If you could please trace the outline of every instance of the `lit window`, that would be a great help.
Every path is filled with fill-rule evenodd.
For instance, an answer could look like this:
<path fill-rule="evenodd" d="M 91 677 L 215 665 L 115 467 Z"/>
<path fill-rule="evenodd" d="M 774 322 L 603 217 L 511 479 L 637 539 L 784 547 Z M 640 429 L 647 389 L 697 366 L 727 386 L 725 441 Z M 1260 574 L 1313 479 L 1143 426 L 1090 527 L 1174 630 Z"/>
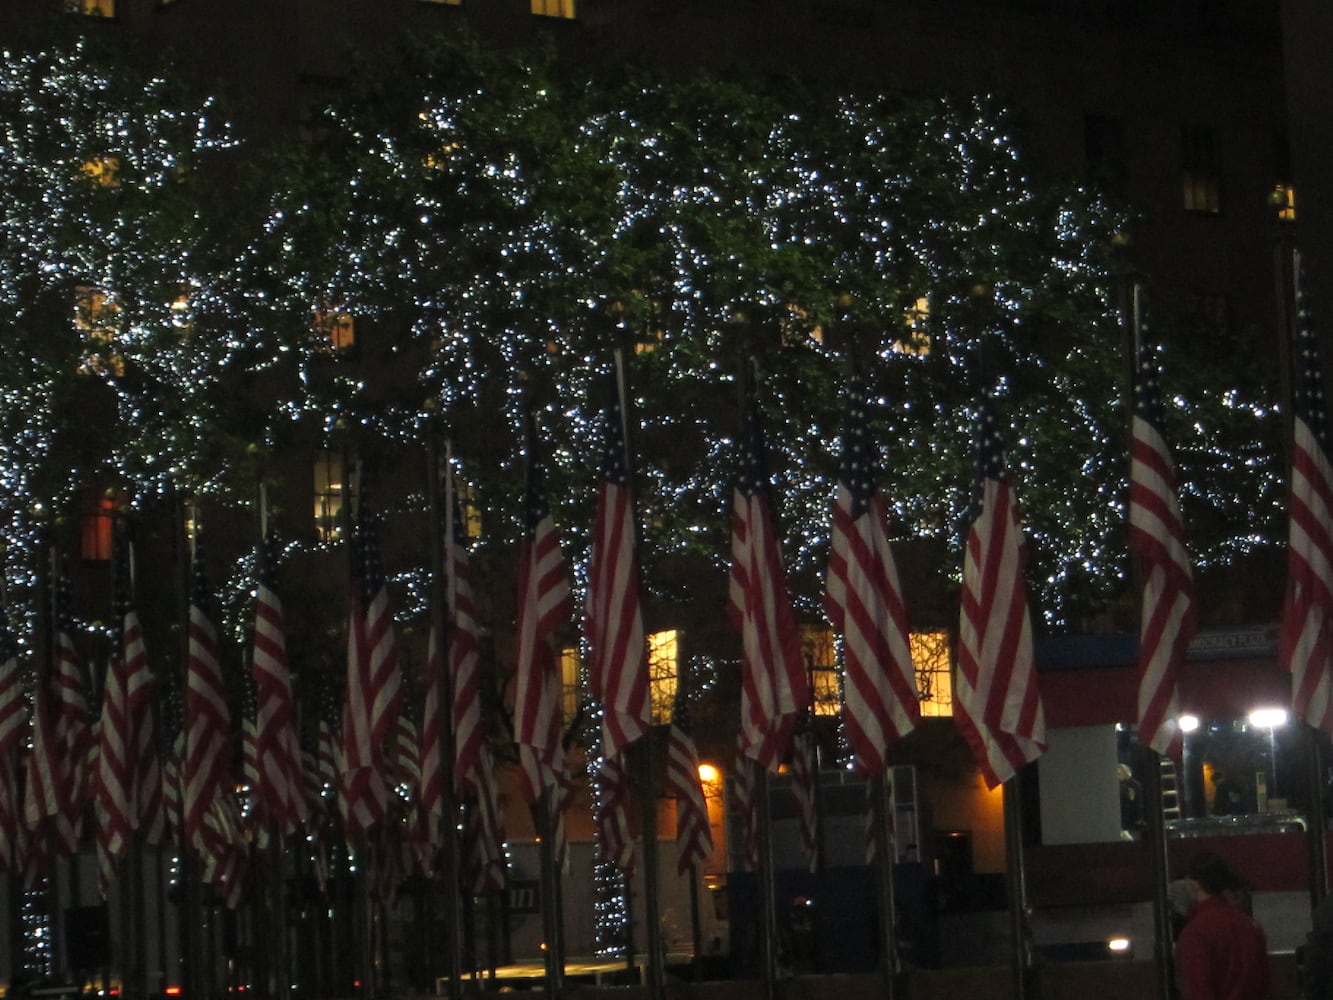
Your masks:
<path fill-rule="evenodd" d="M 84 162 L 81 167 L 81 173 L 96 185 L 106 187 L 118 187 L 119 181 L 120 159 L 114 156 L 98 156 Z"/>
<path fill-rule="evenodd" d="M 573 19 L 575 15 L 575 0 L 531 0 L 531 12 L 536 15 L 569 19 Z"/>
<path fill-rule="evenodd" d="M 463 533 L 467 539 L 472 540 L 480 538 L 482 529 L 482 518 L 475 487 L 471 484 L 460 482 L 455 478 L 454 487 L 459 508 L 461 513 Z"/>
<path fill-rule="evenodd" d="M 892 348 L 893 352 L 925 357 L 930 353 L 930 338 L 927 326 L 930 313 L 930 303 L 927 297 L 922 296 L 917 298 L 905 312 L 903 322 L 905 333 L 904 338 L 894 341 Z"/>
<path fill-rule="evenodd" d="M 942 630 L 933 632 L 914 632 L 909 634 L 909 647 L 915 671 L 922 717 L 948 717 L 953 715 L 953 694 L 951 668 L 951 646 L 948 632 Z"/>
<path fill-rule="evenodd" d="M 124 374 L 123 360 L 114 348 L 120 322 L 120 308 L 112 296 L 101 290 L 91 286 L 80 286 L 76 291 L 74 310 L 74 326 L 86 342 L 87 350 L 79 371 L 84 374 L 109 373 L 118 377 Z"/>
<path fill-rule="evenodd" d="M 116 14 L 116 0 L 65 0 L 64 6 L 67 13 L 81 14 L 85 16 L 111 18 Z"/>
<path fill-rule="evenodd" d="M 580 707 L 580 682 L 581 658 L 577 647 L 566 647 L 561 650 L 560 662 L 561 668 L 562 703 L 566 724 L 576 718 Z"/>
<path fill-rule="evenodd" d="M 1184 126 L 1181 130 L 1181 158 L 1183 182 L 1183 205 L 1187 211 L 1211 214 L 1218 214 L 1221 210 L 1221 160 L 1216 135 L 1212 129 L 1195 126 Z"/>
<path fill-rule="evenodd" d="M 1272 196 L 1272 202 L 1275 206 L 1278 219 L 1285 221 L 1294 221 L 1296 217 L 1294 187 L 1289 184 L 1276 184 Z"/>
<path fill-rule="evenodd" d="M 834 632 L 826 626 L 802 624 L 799 628 L 802 655 L 810 685 L 814 711 L 816 716 L 837 716 L 840 710 L 841 694 L 836 666 L 837 660 Z"/>
<path fill-rule="evenodd" d="M 353 316 L 344 309 L 322 308 L 314 311 L 314 327 L 322 340 L 326 341 L 325 349 L 331 352 L 344 352 L 355 345 L 355 325 Z"/>
<path fill-rule="evenodd" d="M 183 339 L 188 339 L 194 328 L 194 313 L 188 291 L 183 291 L 172 302 L 170 306 L 170 319 L 172 327 L 180 334 Z"/>
<path fill-rule="evenodd" d="M 344 464 L 341 452 L 325 449 L 317 455 L 314 462 L 314 514 L 316 533 L 321 540 L 327 542 L 338 541 L 342 536 L 342 513 L 344 498 Z"/>
<path fill-rule="evenodd" d="M 677 690 L 679 647 L 677 630 L 664 630 L 647 635 L 651 711 L 653 724 L 665 724 L 671 721 L 674 703 Z"/>
<path fill-rule="evenodd" d="M 112 558 L 115 499 L 113 491 L 87 490 L 83 494 L 80 524 L 80 557 L 87 561 L 108 561 Z"/>

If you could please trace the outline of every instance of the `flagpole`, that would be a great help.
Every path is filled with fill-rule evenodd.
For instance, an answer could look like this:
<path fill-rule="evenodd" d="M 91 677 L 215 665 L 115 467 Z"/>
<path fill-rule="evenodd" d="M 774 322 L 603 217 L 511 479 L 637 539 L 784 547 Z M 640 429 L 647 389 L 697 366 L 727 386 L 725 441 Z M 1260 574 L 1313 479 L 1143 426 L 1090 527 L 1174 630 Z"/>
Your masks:
<path fill-rule="evenodd" d="M 452 687 L 448 668 L 447 616 L 446 609 L 447 597 L 441 528 L 444 516 L 440 509 L 441 468 L 434 418 L 428 424 L 427 457 L 428 463 L 430 518 L 429 530 L 432 570 L 432 625 L 435 630 L 440 661 L 440 696 L 437 708 L 440 739 L 441 796 L 444 882 L 448 993 L 451 1000 L 461 997 L 463 944 L 456 809 L 453 785 L 453 762 L 451 721 Z"/>
<path fill-rule="evenodd" d="M 664 986 L 664 959 L 660 917 L 660 891 L 658 865 L 658 840 L 656 798 L 654 793 L 655 761 L 655 739 L 651 728 L 639 741 L 640 770 L 639 785 L 641 809 L 641 833 L 644 857 L 644 880 L 647 963 L 647 989 L 650 1000 L 660 1000 Z M 617 344 L 613 350 L 621 408 L 623 439 L 626 452 L 625 466 L 632 478 L 635 465 L 630 459 L 633 453 L 632 439 L 630 435 L 631 421 L 628 365 L 622 345 Z M 642 542 L 636 525 L 635 538 L 636 550 Z M 636 551 L 634 565 L 643 566 Z M 631 478 L 629 485 L 632 496 L 634 485 Z"/>
<path fill-rule="evenodd" d="M 564 991 L 564 950 L 561 893 L 556 855 L 555 831 L 558 825 L 559 797 L 554 786 L 548 785 L 533 789 L 537 794 L 534 809 L 534 820 L 540 840 L 539 858 L 541 914 L 545 947 L 544 955 L 545 991 L 549 1000 L 554 1000 Z M 525 471 L 530 490 L 537 461 L 537 435 L 536 420 L 525 394 L 523 405 L 527 463 Z M 526 376 L 520 372 L 520 381 L 526 381 Z M 527 595 L 520 595 L 519 601 L 527 600 Z"/>
<path fill-rule="evenodd" d="M 1280 323 L 1279 356 L 1283 361 L 1281 368 L 1282 404 L 1289 416 L 1285 423 L 1284 442 L 1289 456 L 1288 467 L 1293 467 L 1289 457 L 1295 454 L 1294 433 L 1295 418 L 1293 361 L 1298 352 L 1293 349 L 1300 309 L 1297 292 L 1302 266 L 1299 251 L 1290 245 L 1280 220 L 1275 255 L 1279 318 Z M 1328 893 L 1327 818 L 1324 802 L 1325 769 L 1324 740 L 1319 729 L 1303 718 L 1302 727 L 1310 821 L 1309 854 L 1311 877 L 1310 889 L 1312 909 L 1318 906 Z"/>
<path fill-rule="evenodd" d="M 1003 783 L 1002 788 L 1009 898 L 1013 994 L 1016 1000 L 1025 1000 L 1032 995 L 1035 980 L 1028 923 L 1025 863 L 1023 853 L 1023 822 L 1019 772 Z"/>
<path fill-rule="evenodd" d="M 1153 886 L 1154 960 L 1157 993 L 1160 1000 L 1170 1000 L 1174 993 L 1174 970 L 1172 958 L 1171 905 L 1168 889 L 1169 861 L 1161 777 L 1162 755 L 1148 745 L 1142 745 L 1140 758 L 1143 763 L 1146 828 L 1146 840 L 1150 855 Z M 1129 321 L 1125 329 L 1125 360 L 1128 373 L 1125 396 L 1128 425 L 1132 441 L 1135 404 L 1135 386 L 1139 373 L 1138 357 L 1142 348 L 1143 287 L 1139 280 L 1131 280 L 1126 303 Z M 1135 577 L 1142 578 L 1142 568 L 1138 557 L 1132 557 L 1132 571 Z"/>
<path fill-rule="evenodd" d="M 893 792 L 892 769 L 887 768 L 874 778 L 874 845 L 880 859 L 880 940 L 884 977 L 884 1000 L 894 1000 L 898 991 L 898 922 L 897 903 L 893 894 L 893 866 L 898 859 L 897 843 L 890 820 L 893 814 Z"/>

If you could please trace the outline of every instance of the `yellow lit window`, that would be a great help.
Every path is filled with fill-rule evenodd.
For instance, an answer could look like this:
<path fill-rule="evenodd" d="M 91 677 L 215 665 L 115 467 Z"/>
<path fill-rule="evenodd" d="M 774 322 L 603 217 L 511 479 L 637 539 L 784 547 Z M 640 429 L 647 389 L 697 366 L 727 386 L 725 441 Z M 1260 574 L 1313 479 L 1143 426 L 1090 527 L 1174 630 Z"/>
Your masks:
<path fill-rule="evenodd" d="M 110 18 L 116 15 L 116 4 L 115 0 L 65 0 L 65 12 L 89 16 Z"/>
<path fill-rule="evenodd" d="M 1276 209 L 1278 218 L 1284 221 L 1294 221 L 1296 217 L 1294 187 L 1289 184 L 1276 184 L 1272 196 L 1272 201 Z"/>
<path fill-rule="evenodd" d="M 840 712 L 841 696 L 836 664 L 837 660 L 834 632 L 826 626 L 802 624 L 799 628 L 802 654 L 810 684 L 813 702 L 814 714 L 818 716 L 835 716 Z"/>
<path fill-rule="evenodd" d="M 953 694 L 951 668 L 951 647 L 948 633 L 942 630 L 931 632 L 914 632 L 909 635 L 909 647 L 915 670 L 922 715 L 928 717 L 948 717 L 953 715 Z"/>
<path fill-rule="evenodd" d="M 326 349 L 332 352 L 341 352 L 349 349 L 355 345 L 355 326 L 353 316 L 345 310 L 327 307 L 315 310 L 313 324 L 316 331 L 326 343 Z"/>
<path fill-rule="evenodd" d="M 74 310 L 74 327 L 85 340 L 87 349 L 79 370 L 83 374 L 109 373 L 118 377 L 124 374 L 124 361 L 114 348 L 120 322 L 120 308 L 112 296 L 92 286 L 80 286 L 76 291 Z"/>
<path fill-rule="evenodd" d="M 92 158 L 84 162 L 81 167 L 81 172 L 96 185 L 106 187 L 115 187 L 119 185 L 120 159 L 114 156 L 102 156 Z"/>
<path fill-rule="evenodd" d="M 320 539 L 327 542 L 336 541 L 342 537 L 342 513 L 344 501 L 344 466 L 342 453 L 332 450 L 324 450 L 315 456 L 313 477 L 315 530 Z"/>
<path fill-rule="evenodd" d="M 531 12 L 536 15 L 571 19 L 575 18 L 575 0 L 531 0 Z"/>
<path fill-rule="evenodd" d="M 905 334 L 903 338 L 894 342 L 892 348 L 895 352 L 919 356 L 930 355 L 930 338 L 927 326 L 930 313 L 929 299 L 923 296 L 916 299 L 912 306 L 905 311 L 904 316 Z"/>
<path fill-rule="evenodd" d="M 577 647 L 566 647 L 561 649 L 560 662 L 561 668 L 562 702 L 564 717 L 567 723 L 577 717 L 580 705 L 580 682 L 581 658 Z"/>
<path fill-rule="evenodd" d="M 113 534 L 115 499 L 113 491 L 88 490 L 83 493 L 80 523 L 80 557 L 87 561 L 110 561 L 113 553 Z"/>
<path fill-rule="evenodd" d="M 679 638 L 677 630 L 664 630 L 647 635 L 651 711 L 653 724 L 665 724 L 671 721 L 678 680 Z"/>
<path fill-rule="evenodd" d="M 461 482 L 455 479 L 454 486 L 462 519 L 462 526 L 464 534 L 467 539 L 474 540 L 480 538 L 482 529 L 482 517 L 475 487 L 471 484 Z"/>

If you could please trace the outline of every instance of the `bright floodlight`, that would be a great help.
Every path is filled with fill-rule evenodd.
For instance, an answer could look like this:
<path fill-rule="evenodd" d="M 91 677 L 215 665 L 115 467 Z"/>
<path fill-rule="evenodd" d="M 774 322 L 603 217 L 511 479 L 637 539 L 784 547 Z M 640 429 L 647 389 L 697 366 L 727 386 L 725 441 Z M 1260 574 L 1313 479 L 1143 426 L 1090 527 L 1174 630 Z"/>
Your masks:
<path fill-rule="evenodd" d="M 1261 708 L 1251 712 L 1248 717 L 1249 723 L 1257 727 L 1277 727 L 1285 725 L 1289 718 L 1288 710 L 1281 708 Z"/>
<path fill-rule="evenodd" d="M 1183 715 L 1178 718 L 1178 724 L 1179 728 L 1182 733 L 1190 733 L 1195 731 L 1199 728 L 1200 722 L 1199 717 L 1192 715 Z"/>
<path fill-rule="evenodd" d="M 1107 942 L 1108 950 L 1114 953 L 1121 953 L 1129 951 L 1132 943 L 1128 937 L 1112 937 Z"/>

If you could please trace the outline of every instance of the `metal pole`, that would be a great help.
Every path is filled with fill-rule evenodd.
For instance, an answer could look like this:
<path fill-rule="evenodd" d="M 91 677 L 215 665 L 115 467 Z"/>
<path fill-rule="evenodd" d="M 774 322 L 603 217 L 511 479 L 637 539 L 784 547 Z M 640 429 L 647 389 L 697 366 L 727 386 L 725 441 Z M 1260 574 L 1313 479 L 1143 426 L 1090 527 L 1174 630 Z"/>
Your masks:
<path fill-rule="evenodd" d="M 427 449 L 430 511 L 429 526 L 432 569 L 431 614 L 441 660 L 440 698 L 438 707 L 442 758 L 441 767 L 446 777 L 442 784 L 443 839 L 442 880 L 445 887 L 445 941 L 447 956 L 448 997 L 458 1000 L 462 992 L 464 938 L 463 927 L 463 902 L 460 888 L 456 806 L 452 777 L 453 745 L 451 725 L 452 694 L 448 668 L 448 638 L 444 557 L 444 541 L 441 530 L 447 515 L 441 508 L 441 464 L 434 423 L 428 429 Z"/>
<path fill-rule="evenodd" d="M 549 788 L 542 790 L 536 803 L 535 815 L 540 839 L 540 896 L 544 939 L 545 993 L 550 1000 L 555 1000 L 564 989 L 564 962 L 562 934 L 558 925 L 559 915 L 559 884 L 555 858 L 555 846 L 552 833 L 556 825 L 553 815 L 555 806 L 553 790 Z"/>
<path fill-rule="evenodd" d="M 878 886 L 880 899 L 881 937 L 881 969 L 884 980 L 884 1000 L 895 1000 L 897 993 L 898 967 L 897 952 L 897 919 L 893 875 L 896 858 L 896 837 L 892 828 L 893 790 L 890 770 L 886 770 L 873 779 L 875 795 L 874 804 L 875 842 L 878 859 Z"/>
<path fill-rule="evenodd" d="M 1034 979 L 1032 965 L 1028 923 L 1025 869 L 1022 840 L 1023 822 L 1019 778 L 1016 774 L 1002 785 L 1007 875 L 1009 882 L 1009 901 L 1012 991 L 1015 1000 L 1026 1000 L 1033 995 Z"/>
<path fill-rule="evenodd" d="M 752 769 L 752 798 L 757 836 L 757 847 L 759 854 L 760 947 L 761 969 L 766 995 L 771 1000 L 775 996 L 778 971 L 776 929 L 776 894 L 771 822 L 769 803 L 769 784 L 767 771 L 754 761 L 743 757 L 741 765 Z"/>
<path fill-rule="evenodd" d="M 642 824 L 647 962 L 647 988 L 649 1000 L 659 1000 L 663 995 L 664 967 L 663 941 L 661 933 L 656 802 L 654 785 L 655 733 L 651 729 L 639 740 L 641 760 L 640 784 Z"/>
<path fill-rule="evenodd" d="M 1144 790 L 1146 801 L 1145 817 L 1147 822 L 1146 837 L 1152 861 L 1154 934 L 1154 962 L 1156 970 L 1157 994 L 1160 1000 L 1170 1000 L 1174 995 L 1170 901 L 1168 892 L 1169 864 L 1166 829 L 1162 801 L 1161 770 L 1161 755 L 1146 747 L 1140 751 L 1145 779 Z"/>

